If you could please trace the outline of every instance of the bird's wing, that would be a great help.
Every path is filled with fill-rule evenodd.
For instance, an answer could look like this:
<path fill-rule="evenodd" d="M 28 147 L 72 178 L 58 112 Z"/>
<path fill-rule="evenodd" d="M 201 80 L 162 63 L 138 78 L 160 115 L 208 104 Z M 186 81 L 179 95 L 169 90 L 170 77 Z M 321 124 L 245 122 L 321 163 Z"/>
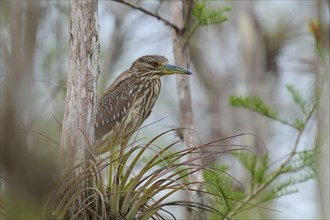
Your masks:
<path fill-rule="evenodd" d="M 132 85 L 127 77 L 114 82 L 103 96 L 99 99 L 97 109 L 95 128 L 94 132 L 95 140 L 100 138 L 114 128 L 116 124 L 122 122 L 129 112 L 135 101 L 136 100 L 136 96 L 132 88 Z"/>

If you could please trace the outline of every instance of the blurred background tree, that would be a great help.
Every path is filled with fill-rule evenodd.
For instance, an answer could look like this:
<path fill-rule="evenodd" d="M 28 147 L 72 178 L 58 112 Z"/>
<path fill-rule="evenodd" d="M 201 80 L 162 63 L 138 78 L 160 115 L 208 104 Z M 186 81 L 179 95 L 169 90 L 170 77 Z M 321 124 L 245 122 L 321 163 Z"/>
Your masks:
<path fill-rule="evenodd" d="M 323 86 L 319 109 L 308 125 L 299 148 L 314 143 L 314 137 L 318 135 L 320 155 L 318 162 L 318 179 L 300 185 L 298 193 L 280 199 L 267 206 L 281 212 L 272 212 L 262 209 L 258 215 L 262 218 L 329 218 L 329 107 L 329 69 L 320 60 L 315 50 L 313 37 L 307 24 L 312 20 L 320 23 L 323 49 L 329 49 L 329 13 L 330 1 L 205 1 L 206 6 L 210 8 L 230 7 L 231 11 L 227 12 L 228 21 L 220 25 L 203 26 L 197 29 L 190 39 L 190 68 L 195 73 L 192 83 L 192 100 L 196 133 L 201 143 L 245 132 L 253 133 L 260 137 L 266 144 L 272 160 L 280 159 L 290 151 L 284 146 L 290 146 L 293 142 L 293 130 L 282 126 L 265 118 L 258 117 L 255 113 L 229 106 L 228 99 L 231 95 L 256 95 L 266 100 L 271 107 L 293 117 L 297 112 L 289 97 L 285 84 L 292 84 L 300 90 L 306 98 Z M 52 163 L 60 142 L 69 55 L 69 18 L 70 2 L 36 1 L 23 2 L 9 1 L 1 1 L 0 41 L 1 86 L 1 190 L 11 188 L 10 193 L 18 192 L 20 212 L 16 212 L 18 218 L 20 213 L 26 213 L 27 206 L 37 214 L 42 196 L 51 190 L 49 181 L 56 172 L 56 168 Z M 164 23 L 139 11 L 116 2 L 100 1 L 99 6 L 100 40 L 101 46 L 99 92 L 100 94 L 117 75 L 130 66 L 132 61 L 145 54 L 164 54 L 173 64 L 172 32 Z M 144 140 L 154 136 L 169 128 L 180 126 L 178 99 L 176 95 L 174 78 L 164 79 L 162 91 L 159 100 L 145 125 L 158 122 L 142 129 L 138 136 Z M 133 1 L 150 11 L 156 12 L 171 20 L 169 1 Z M 242 183 L 250 181 L 241 171 L 241 166 L 230 157 L 224 154 L 216 160 L 232 165 L 230 173 Z M 242 144 L 261 148 L 257 139 L 244 136 L 234 140 L 235 144 Z M 9 207 L 12 202 L 1 197 Z M 166 142 L 173 139 L 168 137 L 160 141 Z M 262 155 L 264 151 L 256 150 L 257 155 Z M 34 203 L 26 202 L 33 198 Z"/>

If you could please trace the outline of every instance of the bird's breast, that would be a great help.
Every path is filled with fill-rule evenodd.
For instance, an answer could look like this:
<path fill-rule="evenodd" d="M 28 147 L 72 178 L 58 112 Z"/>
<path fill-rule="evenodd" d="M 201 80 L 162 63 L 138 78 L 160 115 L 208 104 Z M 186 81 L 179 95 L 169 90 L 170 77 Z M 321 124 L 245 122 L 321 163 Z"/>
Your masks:
<path fill-rule="evenodd" d="M 107 97 L 102 98 L 99 104 L 98 113 L 96 118 L 97 120 L 95 128 L 96 133 L 95 136 L 98 141 L 96 142 L 111 142 L 111 147 L 122 143 L 130 138 L 139 128 L 145 120 L 150 114 L 153 107 L 159 95 L 161 85 L 159 79 L 154 79 L 150 78 L 145 80 L 135 81 L 133 80 L 126 84 L 122 84 L 122 86 L 115 90 Z"/>
<path fill-rule="evenodd" d="M 143 83 L 139 84 L 139 88 L 136 88 L 137 93 L 136 94 L 136 100 L 133 105 L 132 107 L 131 114 L 129 114 L 133 117 L 137 117 L 136 121 L 139 121 L 139 117 L 141 120 L 138 126 L 140 126 L 143 122 L 149 115 L 159 95 L 160 91 L 161 83 L 160 85 L 160 80 L 152 79 L 154 80 L 147 80 Z"/>

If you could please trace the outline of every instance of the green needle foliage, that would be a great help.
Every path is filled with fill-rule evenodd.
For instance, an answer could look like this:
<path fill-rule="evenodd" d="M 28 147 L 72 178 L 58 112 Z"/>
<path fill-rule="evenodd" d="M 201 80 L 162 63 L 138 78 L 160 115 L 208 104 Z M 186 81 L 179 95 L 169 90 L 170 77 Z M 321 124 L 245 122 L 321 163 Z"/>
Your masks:
<path fill-rule="evenodd" d="M 206 7 L 205 2 L 196 2 L 194 6 L 193 13 L 194 18 L 197 20 L 197 24 L 200 26 L 205 26 L 214 24 L 218 24 L 223 22 L 227 20 L 227 15 L 226 17 L 225 12 L 229 11 L 230 9 L 229 7 L 225 7 L 218 9 L 211 9 Z"/>
<path fill-rule="evenodd" d="M 314 102 L 309 105 L 307 100 L 303 98 L 300 92 L 292 85 L 285 85 L 288 91 L 292 97 L 294 102 L 302 113 L 303 117 L 299 117 L 291 119 L 281 115 L 270 107 L 262 100 L 258 97 L 238 96 L 230 96 L 230 103 L 232 106 L 244 108 L 251 110 L 260 114 L 264 116 L 274 120 L 290 126 L 300 131 L 304 130 L 306 120 L 310 117 L 310 113 L 314 111 L 315 106 L 318 103 Z"/>
<path fill-rule="evenodd" d="M 275 120 L 282 120 L 279 118 L 279 114 L 273 110 L 268 106 L 258 97 L 237 96 L 236 96 L 231 96 L 230 99 L 230 104 L 233 106 L 238 107 L 247 108 L 254 111 L 259 113 L 265 116 Z"/>
<path fill-rule="evenodd" d="M 215 165 L 204 171 L 204 180 L 210 184 L 206 187 L 207 191 L 214 195 L 213 199 L 210 202 L 213 207 L 217 207 L 221 213 L 210 213 L 210 219 L 217 219 L 225 217 L 226 213 L 230 212 L 237 202 L 241 200 L 245 197 L 244 192 L 238 190 L 233 187 L 235 181 L 232 177 L 228 175 L 229 168 L 227 165 L 219 164 L 215 164 Z"/>
<path fill-rule="evenodd" d="M 195 32 L 199 27 L 223 23 L 224 22 L 228 19 L 225 13 L 231 10 L 230 9 L 229 7 L 224 7 L 215 9 L 207 7 L 205 2 L 203 1 L 196 1 L 193 9 L 192 14 L 195 19 L 194 18 L 194 23 L 188 31 L 186 39 L 186 43 L 188 43 Z"/>
<path fill-rule="evenodd" d="M 286 85 L 287 90 L 289 91 L 294 101 L 297 105 L 298 106 L 300 111 L 306 116 L 307 116 L 310 109 L 308 109 L 306 100 L 303 99 L 301 93 L 292 85 L 288 85 L 290 84 Z"/>
<path fill-rule="evenodd" d="M 238 150 L 231 153 L 244 168 L 250 178 L 249 184 L 244 186 L 244 191 L 235 191 L 233 185 L 233 180 L 223 174 L 230 168 L 218 166 L 215 172 L 206 171 L 205 176 L 206 181 L 213 184 L 213 188 L 206 188 L 213 193 L 218 192 L 220 200 L 214 199 L 216 205 L 222 214 L 212 214 L 214 219 L 229 219 L 236 216 L 240 213 L 252 208 L 258 207 L 262 204 L 287 195 L 298 192 L 296 185 L 312 179 L 316 177 L 316 163 L 317 155 L 315 147 L 310 148 L 301 152 L 297 151 L 298 144 L 305 129 L 306 125 L 310 120 L 317 106 L 317 102 L 313 101 L 310 104 L 293 85 L 287 85 L 286 87 L 296 105 L 301 113 L 298 117 L 294 118 L 285 117 L 270 107 L 262 100 L 258 97 L 234 96 L 230 97 L 230 104 L 236 107 L 242 107 L 253 111 L 261 115 L 290 126 L 296 129 L 298 133 L 291 151 L 285 158 L 281 160 L 277 167 L 273 167 L 274 163 L 270 161 L 270 157 L 267 153 L 262 156 L 255 156 L 252 152 L 245 150 Z M 217 180 L 220 175 L 221 181 Z M 234 202 L 229 203 L 229 199 Z"/>

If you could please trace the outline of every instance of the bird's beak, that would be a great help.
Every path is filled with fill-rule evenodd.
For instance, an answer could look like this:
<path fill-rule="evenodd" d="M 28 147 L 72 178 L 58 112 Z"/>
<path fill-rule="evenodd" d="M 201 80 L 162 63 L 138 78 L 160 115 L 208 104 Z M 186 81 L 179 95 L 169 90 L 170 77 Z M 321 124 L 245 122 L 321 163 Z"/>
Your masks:
<path fill-rule="evenodd" d="M 172 65 L 168 64 L 161 66 L 162 72 L 162 74 L 166 75 L 177 74 L 184 74 L 191 75 L 192 73 L 188 70 L 187 69 Z"/>

